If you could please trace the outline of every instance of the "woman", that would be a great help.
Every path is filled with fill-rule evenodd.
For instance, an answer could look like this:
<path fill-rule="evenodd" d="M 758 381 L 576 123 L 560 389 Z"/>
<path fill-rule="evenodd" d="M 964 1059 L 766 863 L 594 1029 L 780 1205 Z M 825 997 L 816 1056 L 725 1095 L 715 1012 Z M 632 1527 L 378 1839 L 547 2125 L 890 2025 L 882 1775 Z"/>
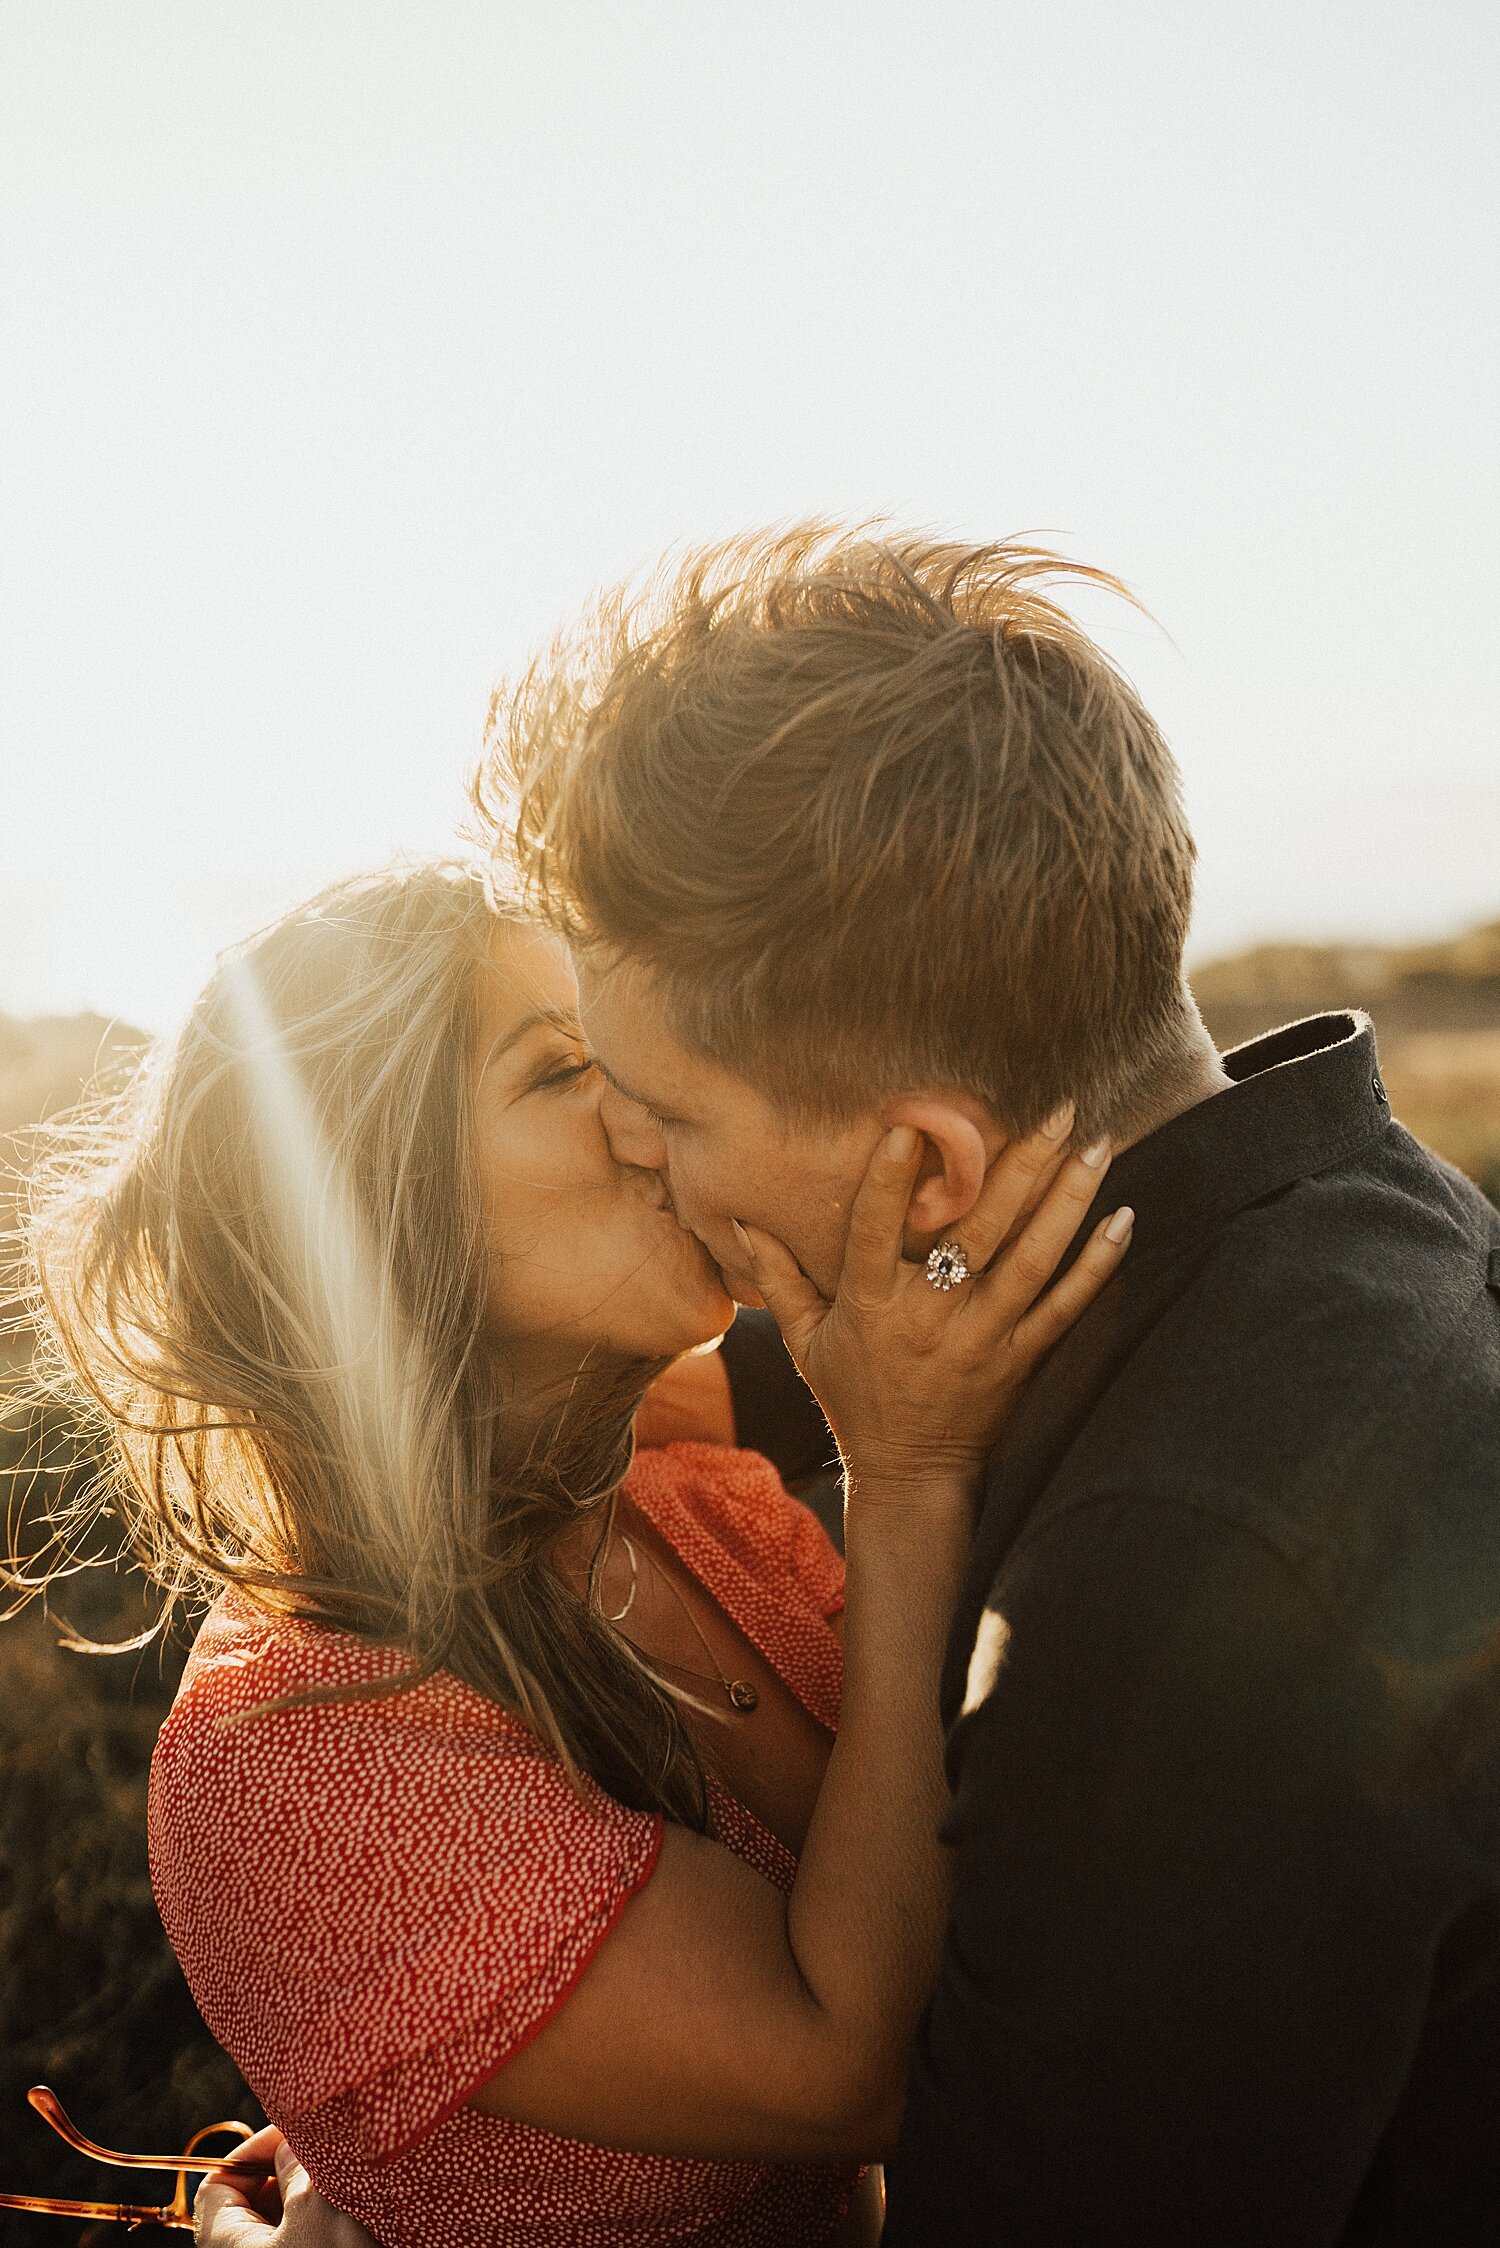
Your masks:
<path fill-rule="evenodd" d="M 848 1478 L 847 1569 L 765 1459 L 718 1445 L 674 1444 L 631 1461 L 633 1415 L 653 1374 L 723 1332 L 734 1309 L 702 1246 L 678 1225 L 659 1177 L 614 1161 L 563 955 L 548 936 L 496 912 L 476 878 L 439 866 L 334 889 L 224 962 L 103 1156 L 60 1180 L 36 1221 L 40 1289 L 62 1360 L 112 1431 L 137 1541 L 165 1583 L 219 1589 L 153 1761 L 150 1844 L 159 1907 L 200 2007 L 323 2194 L 393 2248 L 512 2242 L 870 2243 L 879 2233 L 878 2162 L 898 2119 L 905 2048 L 935 1961 L 943 1914 L 936 1675 L 982 1461 L 1028 1369 L 1106 1281 L 1124 1251 L 1100 1232 L 1038 1304 L 1100 1177 L 1045 1135 L 1007 1153 L 963 1229 L 977 1281 L 942 1296 L 900 1254 L 921 1143 L 896 1131 L 872 1155 L 835 1304 L 818 1301 L 778 1243 L 750 1244 L 767 1300 L 784 1315 L 838 1439 Z"/>

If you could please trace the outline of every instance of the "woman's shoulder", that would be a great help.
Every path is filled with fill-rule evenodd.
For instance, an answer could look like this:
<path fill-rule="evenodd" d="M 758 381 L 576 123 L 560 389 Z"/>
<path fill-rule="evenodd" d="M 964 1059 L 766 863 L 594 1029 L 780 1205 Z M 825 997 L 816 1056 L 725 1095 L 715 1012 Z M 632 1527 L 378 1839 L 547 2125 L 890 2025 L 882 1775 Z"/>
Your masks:
<path fill-rule="evenodd" d="M 153 1886 L 164 1923 L 203 2015 L 280 2116 L 298 2115 L 486 2022 L 500 2058 L 556 2004 L 655 1864 L 662 1821 L 619 1803 L 585 1775 L 571 1774 L 521 1722 L 446 1672 L 401 1689 L 399 1655 L 321 1627 L 270 1616 L 230 1593 L 207 1618 L 153 1759 L 148 1818 Z M 413 2112 L 405 2094 L 371 2132 L 394 2145 Z M 396 1689 L 360 1699 L 357 1690 L 396 1681 Z"/>
<path fill-rule="evenodd" d="M 710 1443 L 684 1442 L 638 1453 L 625 1487 L 632 1502 L 700 1574 L 706 1553 L 721 1555 L 760 1581 L 792 1587 L 826 1615 L 836 1614 L 843 1606 L 844 1564 L 813 1511 L 787 1491 L 775 1466 L 759 1453 Z"/>
<path fill-rule="evenodd" d="M 225 1731 L 263 1715 L 300 1719 L 300 1732 L 310 1735 L 335 1717 L 342 1728 L 362 1713 L 371 1725 L 382 1724 L 395 1712 L 407 1724 L 448 1726 L 464 1722 L 531 1740 L 520 1723 L 446 1671 L 422 1673 L 408 1654 L 338 1627 L 265 1606 L 237 1588 L 230 1588 L 211 1606 L 196 1635 L 165 1730 L 197 1725 Z"/>
<path fill-rule="evenodd" d="M 344 1630 L 269 1611 L 233 1589 L 216 1602 L 201 1626 L 152 1759 L 150 1805 L 156 1842 L 173 1826 L 185 1825 L 201 1844 L 205 1806 L 231 1817 L 261 1806 L 272 1783 L 283 1805 L 286 1830 L 318 1826 L 318 1806 L 336 1797 L 346 1817 L 361 1802 L 366 1816 L 397 1824 L 406 1816 L 419 1817 L 446 1788 L 458 1796 L 481 1788 L 491 1802 L 514 1798 L 520 1816 L 535 1815 L 543 1798 L 573 1799 L 578 1792 L 549 1747 L 519 1718 L 444 1669 L 423 1674 L 408 1654 Z"/>
<path fill-rule="evenodd" d="M 179 1699 L 246 1693 L 277 1693 L 300 1682 L 311 1685 L 375 1677 L 394 1672 L 402 1659 L 395 1651 L 360 1640 L 354 1633 L 312 1621 L 280 1606 L 264 1605 L 248 1592 L 232 1585 L 222 1592 L 201 1620 L 187 1659 Z"/>

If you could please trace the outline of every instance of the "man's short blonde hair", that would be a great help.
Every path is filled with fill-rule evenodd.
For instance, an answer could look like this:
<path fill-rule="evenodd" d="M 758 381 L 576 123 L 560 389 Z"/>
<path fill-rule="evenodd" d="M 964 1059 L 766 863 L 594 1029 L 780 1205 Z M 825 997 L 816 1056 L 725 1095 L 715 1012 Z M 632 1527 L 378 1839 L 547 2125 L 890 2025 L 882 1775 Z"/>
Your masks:
<path fill-rule="evenodd" d="M 524 892 L 575 945 L 645 967 L 680 1037 L 796 1113 L 839 1118 L 897 1091 L 957 1089 L 981 1099 L 1012 1134 L 1027 1131 L 1070 1098 L 1087 1134 L 1139 1125 L 1189 1050 L 1195 1020 L 1182 975 L 1195 859 L 1172 755 L 1131 685 L 1053 597 L 1059 583 L 1125 590 L 1104 573 L 1014 541 L 972 547 L 914 535 L 816 525 L 729 540 L 602 602 L 495 702 L 476 799 Z"/>

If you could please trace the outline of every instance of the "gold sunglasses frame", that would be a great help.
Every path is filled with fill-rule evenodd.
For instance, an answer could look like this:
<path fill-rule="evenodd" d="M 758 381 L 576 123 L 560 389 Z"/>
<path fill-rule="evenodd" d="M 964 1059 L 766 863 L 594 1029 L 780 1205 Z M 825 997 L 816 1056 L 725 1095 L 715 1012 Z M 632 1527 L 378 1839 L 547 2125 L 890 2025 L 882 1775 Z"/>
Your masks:
<path fill-rule="evenodd" d="M 177 2186 L 172 2200 L 162 2205 L 111 2203 L 0 2193 L 0 2208 L 103 2222 L 121 2223 L 134 2228 L 151 2227 L 193 2231 L 194 2221 L 187 2193 L 189 2172 L 222 2171 L 259 2184 L 275 2173 L 273 2163 L 231 2155 L 202 2155 L 198 2150 L 205 2139 L 225 2133 L 235 2133 L 242 2142 L 254 2135 L 252 2127 L 234 2119 L 207 2125 L 195 2133 L 181 2155 L 163 2156 L 123 2153 L 104 2148 L 88 2138 L 71 2121 L 56 2094 L 46 2085 L 35 2085 L 27 2093 L 28 2103 L 68 2145 L 91 2160 L 116 2168 L 176 2172 Z"/>

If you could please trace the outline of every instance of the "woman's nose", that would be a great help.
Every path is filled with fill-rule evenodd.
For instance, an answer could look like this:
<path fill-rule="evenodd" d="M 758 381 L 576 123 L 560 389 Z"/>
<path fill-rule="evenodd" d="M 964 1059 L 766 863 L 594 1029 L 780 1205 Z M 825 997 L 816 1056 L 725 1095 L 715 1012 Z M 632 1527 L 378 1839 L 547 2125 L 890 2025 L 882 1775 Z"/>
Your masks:
<path fill-rule="evenodd" d="M 664 1170 L 668 1161 L 665 1138 L 646 1110 L 611 1086 L 606 1085 L 600 1101 L 599 1113 L 612 1154 L 618 1162 L 645 1169 Z"/>

